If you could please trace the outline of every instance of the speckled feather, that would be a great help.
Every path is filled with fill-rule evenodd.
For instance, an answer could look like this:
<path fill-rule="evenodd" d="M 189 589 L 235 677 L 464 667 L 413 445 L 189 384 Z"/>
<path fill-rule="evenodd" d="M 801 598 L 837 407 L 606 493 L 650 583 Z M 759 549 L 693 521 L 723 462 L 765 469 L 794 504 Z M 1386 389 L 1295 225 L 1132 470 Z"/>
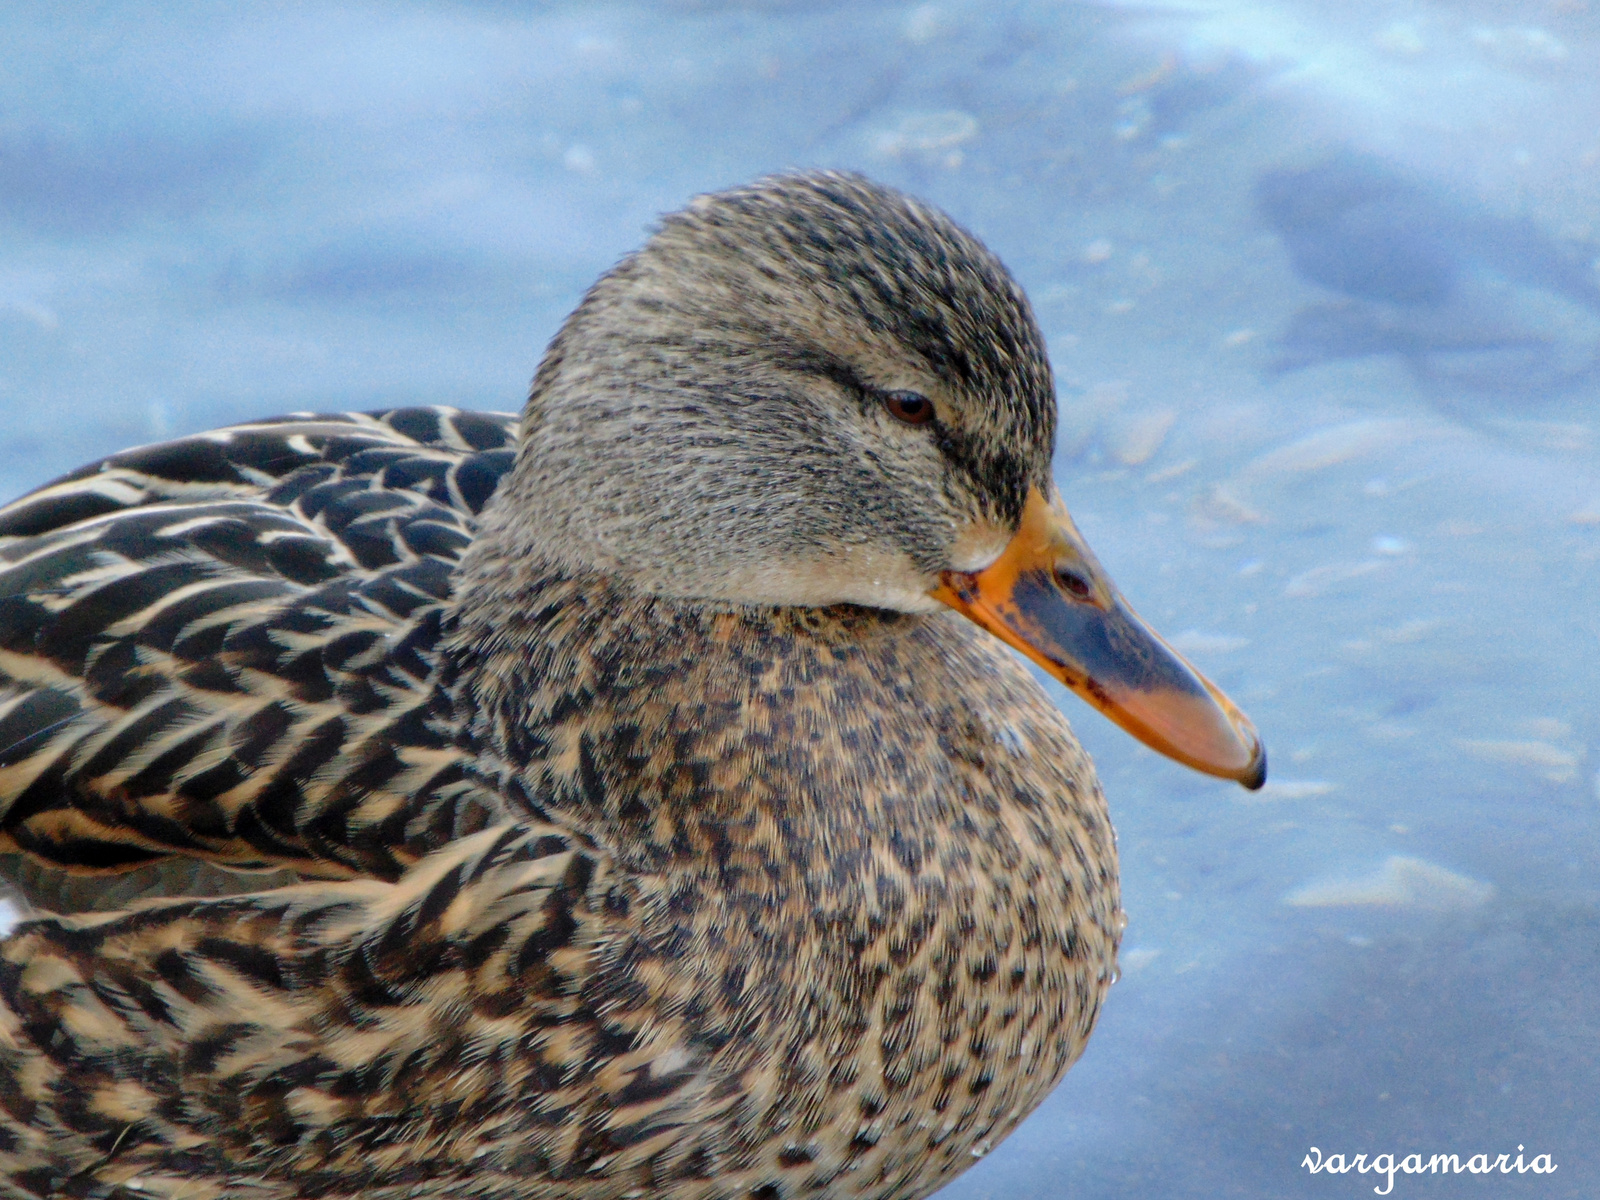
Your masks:
<path fill-rule="evenodd" d="M 1120 926 L 1114 838 L 1093 770 L 1058 711 L 1007 649 L 954 614 L 747 603 L 672 594 L 678 572 L 743 578 L 726 522 L 772 481 L 733 470 L 673 492 L 672 474 L 648 475 L 677 538 L 634 577 L 604 569 L 608 544 L 544 543 L 527 528 L 543 512 L 558 532 L 606 528 L 565 472 L 642 422 L 606 391 L 614 345 L 583 337 L 584 320 L 603 325 L 621 282 L 597 285 L 540 370 L 512 467 L 510 417 L 432 409 L 267 421 L 116 456 L 0 511 L 1 829 L 16 849 L 9 874 L 35 906 L 60 912 L 166 893 L 127 913 L 40 916 L 0 943 L 0 1196 L 233 1197 L 917 1198 L 948 1181 L 1028 1114 L 1081 1052 L 1112 977 Z M 806 459 L 854 439 L 872 455 L 829 481 L 828 500 L 873 505 L 882 478 L 919 491 L 928 521 L 840 527 L 834 545 L 914 564 L 963 519 L 1000 521 L 1048 454 L 1047 368 L 1020 293 L 989 256 L 942 218 L 850 176 L 760 183 L 685 216 L 731 238 L 775 203 L 795 221 L 862 227 L 872 203 L 915 265 L 886 259 L 903 295 L 872 288 L 847 336 L 770 316 L 792 347 L 820 338 L 860 377 L 771 367 L 819 429 L 779 484 L 803 489 Z M 942 415 L 932 439 L 882 426 L 867 396 L 922 362 Z M 656 348 L 649 380 L 682 376 L 706 351 L 668 329 L 633 331 Z M 940 384 L 972 334 L 941 321 L 1023 325 Z M 811 543 L 765 527 L 744 531 L 763 554 L 805 553 Z M 771 406 L 737 415 L 764 438 L 795 411 Z M 918 314 L 909 340 L 873 316 L 885 303 Z M 714 388 L 682 422 L 698 430 L 719 404 Z"/>

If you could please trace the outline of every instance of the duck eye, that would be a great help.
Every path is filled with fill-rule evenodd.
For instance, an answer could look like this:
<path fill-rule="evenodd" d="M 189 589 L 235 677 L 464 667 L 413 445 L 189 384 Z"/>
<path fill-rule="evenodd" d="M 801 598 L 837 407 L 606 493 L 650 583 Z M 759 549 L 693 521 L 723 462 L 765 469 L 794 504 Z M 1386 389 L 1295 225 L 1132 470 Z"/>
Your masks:
<path fill-rule="evenodd" d="M 921 394 L 909 391 L 895 391 L 887 394 L 884 398 L 885 406 L 892 416 L 904 423 L 912 425 L 921 425 L 930 421 L 934 415 L 934 409 L 930 400 Z"/>

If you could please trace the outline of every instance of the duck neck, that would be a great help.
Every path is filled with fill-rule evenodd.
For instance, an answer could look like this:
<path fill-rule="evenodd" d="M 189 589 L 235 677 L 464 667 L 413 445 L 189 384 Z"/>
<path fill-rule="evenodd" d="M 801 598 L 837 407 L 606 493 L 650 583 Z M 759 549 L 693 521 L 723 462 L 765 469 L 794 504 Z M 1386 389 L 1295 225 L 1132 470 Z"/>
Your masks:
<path fill-rule="evenodd" d="M 871 767 L 877 756 L 852 750 L 877 733 L 881 665 L 897 661 L 895 648 L 929 619 L 851 606 L 814 609 L 742 606 L 645 594 L 600 573 L 575 571 L 536 557 L 467 573 L 447 625 L 444 678 L 462 742 L 488 784 L 524 812 L 575 830 L 643 871 L 725 860 L 740 837 L 777 835 L 840 823 L 840 790 L 861 791 L 840 776 Z M 812 853 L 797 846 L 769 848 L 764 860 Z"/>

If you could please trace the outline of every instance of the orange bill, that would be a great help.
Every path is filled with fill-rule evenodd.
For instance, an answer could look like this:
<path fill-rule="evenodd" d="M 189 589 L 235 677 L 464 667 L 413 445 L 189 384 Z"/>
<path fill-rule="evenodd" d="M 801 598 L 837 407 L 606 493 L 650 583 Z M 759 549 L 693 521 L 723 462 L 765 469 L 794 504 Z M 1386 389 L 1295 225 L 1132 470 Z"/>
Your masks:
<path fill-rule="evenodd" d="M 1131 734 L 1163 754 L 1204 773 L 1232 779 L 1253 790 L 1265 783 L 1266 752 L 1250 720 L 1221 692 L 1160 637 L 1125 602 L 1084 541 L 1062 503 L 1031 491 L 1020 529 L 995 562 L 977 573 L 947 571 L 931 594 L 1025 654 Z"/>

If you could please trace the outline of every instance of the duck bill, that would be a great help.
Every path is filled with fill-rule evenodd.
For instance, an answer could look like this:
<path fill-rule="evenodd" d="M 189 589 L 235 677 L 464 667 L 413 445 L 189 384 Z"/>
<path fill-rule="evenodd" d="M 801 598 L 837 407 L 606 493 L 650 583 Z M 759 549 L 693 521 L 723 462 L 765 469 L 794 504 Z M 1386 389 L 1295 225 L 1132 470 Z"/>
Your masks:
<path fill-rule="evenodd" d="M 1266 752 L 1251 722 L 1233 703 L 1146 624 L 1124 600 L 1083 539 L 1063 505 L 1034 488 L 1030 494 L 1019 531 L 994 563 L 975 573 L 947 571 L 930 594 L 1021 651 L 1120 726 L 1157 751 L 1201 772 L 1234 780 L 1251 790 L 1261 787 L 1266 777 Z"/>

